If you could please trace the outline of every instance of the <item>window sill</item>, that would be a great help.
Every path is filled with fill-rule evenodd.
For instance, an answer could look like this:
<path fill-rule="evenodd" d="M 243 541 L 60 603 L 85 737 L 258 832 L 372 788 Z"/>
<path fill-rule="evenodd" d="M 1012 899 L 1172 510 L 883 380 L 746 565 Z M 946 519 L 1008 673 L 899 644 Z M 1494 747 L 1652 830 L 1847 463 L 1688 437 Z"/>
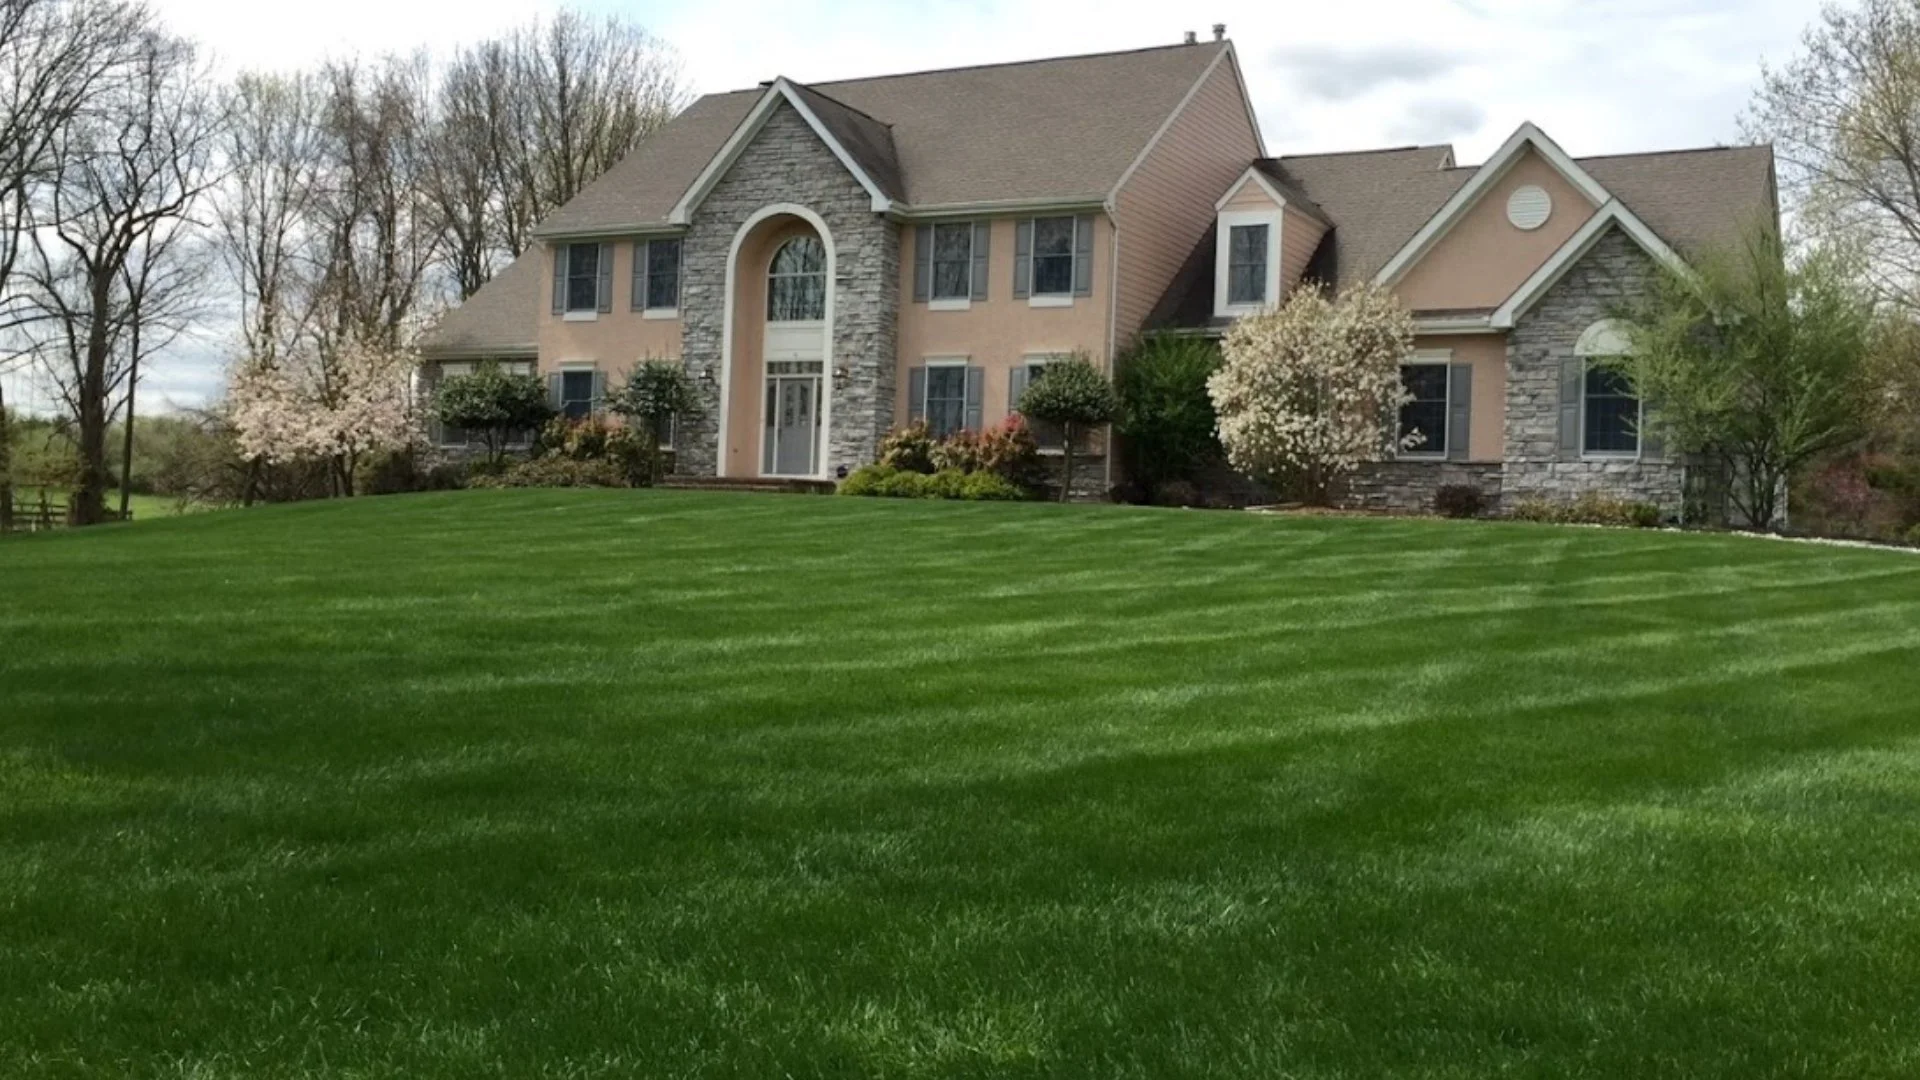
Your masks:
<path fill-rule="evenodd" d="M 1248 303 L 1246 304 L 1232 304 L 1217 306 L 1215 313 L 1215 317 L 1230 318 L 1240 318 L 1261 313 L 1270 309 L 1274 306 L 1269 303 Z"/>
<path fill-rule="evenodd" d="M 1428 453 L 1412 452 L 1401 452 L 1392 460 L 1406 462 L 1431 463 L 1444 463 L 1450 459 L 1445 451 Z"/>
<path fill-rule="evenodd" d="M 597 321 L 599 312 L 595 311 L 566 311 L 562 317 L 564 322 L 592 322 Z"/>
<path fill-rule="evenodd" d="M 971 307 L 971 298 L 950 298 L 948 299 L 934 299 L 928 302 L 929 311 L 968 311 Z"/>
<path fill-rule="evenodd" d="M 1641 460 L 1641 456 L 1638 451 L 1626 452 L 1605 452 L 1583 451 L 1580 456 L 1580 460 L 1584 462 L 1637 462 Z"/>
<path fill-rule="evenodd" d="M 649 308 L 642 311 L 642 318 L 646 320 L 674 320 L 679 318 L 679 308 Z"/>
<path fill-rule="evenodd" d="M 1029 306 L 1033 308 L 1061 308 L 1073 306 L 1074 299 L 1073 295 L 1034 295 L 1029 298 Z"/>

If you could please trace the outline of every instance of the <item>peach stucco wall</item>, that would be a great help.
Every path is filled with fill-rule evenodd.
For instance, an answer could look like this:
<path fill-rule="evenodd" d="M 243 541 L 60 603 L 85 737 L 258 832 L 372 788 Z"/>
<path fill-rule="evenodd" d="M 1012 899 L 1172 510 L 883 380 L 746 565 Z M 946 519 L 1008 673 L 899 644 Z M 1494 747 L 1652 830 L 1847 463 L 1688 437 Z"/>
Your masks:
<path fill-rule="evenodd" d="M 904 228 L 895 423 L 904 423 L 908 414 L 908 370 L 932 358 L 967 357 L 972 365 L 986 369 L 982 423 L 994 424 L 1006 416 L 1008 396 L 1008 373 L 1030 354 L 1085 352 L 1095 365 L 1105 367 L 1111 272 L 1111 225 L 1103 215 L 1095 215 L 1091 296 L 1075 296 L 1070 307 L 1032 307 L 1027 299 L 1012 297 L 1016 219 L 995 220 L 991 225 L 988 300 L 974 302 L 964 311 L 934 310 L 927 302 L 913 302 L 914 230 Z"/>
<path fill-rule="evenodd" d="M 1418 350 L 1449 350 L 1452 363 L 1469 363 L 1473 365 L 1473 386 L 1468 451 L 1470 460 L 1477 462 L 1498 462 L 1503 458 L 1506 396 L 1506 344 L 1504 336 L 1499 334 L 1421 336 L 1415 340 Z"/>
<path fill-rule="evenodd" d="M 1243 97 L 1237 65 L 1229 54 L 1216 66 L 1119 191 L 1114 203 L 1119 242 L 1120 278 L 1114 318 L 1114 342 L 1124 350 L 1214 220 L 1216 202 L 1260 153 L 1258 138 Z"/>
<path fill-rule="evenodd" d="M 1490 309 L 1499 306 L 1536 269 L 1586 222 L 1597 207 L 1530 148 L 1394 287 L 1404 304 L 1414 310 Z M 1515 189 L 1528 183 L 1544 188 L 1552 199 L 1552 212 L 1544 225 L 1530 231 L 1517 228 L 1507 219 L 1507 199 Z"/>
<path fill-rule="evenodd" d="M 615 384 L 635 365 L 644 359 L 681 359 L 681 327 L 679 319 L 645 319 L 640 312 L 629 310 L 634 252 L 632 239 L 613 241 L 613 311 L 596 313 L 592 320 L 569 319 L 552 314 L 548 290 L 542 287 L 538 321 L 539 370 L 544 374 L 566 364 L 591 363 L 608 373 Z M 555 248 L 549 250 L 544 261 L 550 283 Z"/>

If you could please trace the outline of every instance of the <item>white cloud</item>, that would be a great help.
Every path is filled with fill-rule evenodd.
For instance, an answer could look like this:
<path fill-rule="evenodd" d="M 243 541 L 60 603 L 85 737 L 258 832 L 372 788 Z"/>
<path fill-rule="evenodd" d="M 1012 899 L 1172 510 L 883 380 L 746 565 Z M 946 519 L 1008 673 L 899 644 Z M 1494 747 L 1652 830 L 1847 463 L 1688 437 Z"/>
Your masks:
<path fill-rule="evenodd" d="M 1731 142 L 1738 138 L 1736 117 L 1752 90 L 1761 57 L 1784 58 L 1794 50 L 1800 29 L 1816 16 L 1820 0 L 1361 0 L 1315 5 L 1229 0 L 1201 6 L 1189 17 L 1161 2 L 1138 0 L 919 0 L 913 3 L 821 0 L 695 0 L 618 4 L 603 0 L 588 9 L 615 12 L 645 25 L 680 50 L 690 82 L 700 92 L 743 88 L 780 74 L 811 81 L 1173 43 L 1188 29 L 1207 38 L 1213 21 L 1227 22 L 1273 153 L 1356 148 L 1419 141 L 1454 141 L 1462 163 L 1478 162 L 1524 119 L 1536 121 L 1576 155 Z M 163 19 L 209 46 L 223 69 L 292 67 L 358 51 L 448 50 L 555 10 L 555 0 L 350 0 L 262 7 L 223 0 L 156 0 Z M 155 374 L 183 404 L 217 383 L 219 350 L 201 344 L 156 366 Z"/>

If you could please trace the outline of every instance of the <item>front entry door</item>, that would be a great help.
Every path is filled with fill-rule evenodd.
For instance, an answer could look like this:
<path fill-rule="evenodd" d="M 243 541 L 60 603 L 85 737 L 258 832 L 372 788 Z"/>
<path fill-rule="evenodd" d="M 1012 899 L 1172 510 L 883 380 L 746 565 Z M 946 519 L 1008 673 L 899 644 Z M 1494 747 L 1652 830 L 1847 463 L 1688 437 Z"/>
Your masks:
<path fill-rule="evenodd" d="M 816 376 L 775 377 L 767 379 L 766 417 L 763 462 L 763 472 L 770 475 L 789 476 L 811 476 L 815 474 L 819 424 L 819 397 L 820 379 Z"/>

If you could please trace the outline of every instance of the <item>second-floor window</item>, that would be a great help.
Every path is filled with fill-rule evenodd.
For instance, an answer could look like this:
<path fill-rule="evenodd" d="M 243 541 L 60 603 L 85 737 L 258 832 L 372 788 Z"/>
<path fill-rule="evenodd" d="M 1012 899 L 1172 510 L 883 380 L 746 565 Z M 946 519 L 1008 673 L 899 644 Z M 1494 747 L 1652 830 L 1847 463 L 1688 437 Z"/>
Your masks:
<path fill-rule="evenodd" d="M 932 225 L 932 258 L 931 297 L 934 301 L 968 299 L 972 295 L 973 224 L 963 222 Z"/>
<path fill-rule="evenodd" d="M 1236 305 L 1258 305 L 1266 302 L 1267 266 L 1270 230 L 1264 223 L 1229 226 L 1228 277 L 1229 303 Z"/>
<path fill-rule="evenodd" d="M 637 242 L 635 246 L 634 283 L 632 306 L 636 311 L 669 312 L 679 308 L 682 241 L 672 238 L 656 238 Z"/>
<path fill-rule="evenodd" d="M 1072 217 L 1036 218 L 1033 223 L 1032 292 L 1034 296 L 1050 296 L 1071 295 L 1074 291 L 1074 266 L 1076 219 Z"/>
<path fill-rule="evenodd" d="M 593 243 L 568 244 L 564 251 L 565 265 L 565 312 L 593 312 L 598 310 L 601 245 Z"/>

